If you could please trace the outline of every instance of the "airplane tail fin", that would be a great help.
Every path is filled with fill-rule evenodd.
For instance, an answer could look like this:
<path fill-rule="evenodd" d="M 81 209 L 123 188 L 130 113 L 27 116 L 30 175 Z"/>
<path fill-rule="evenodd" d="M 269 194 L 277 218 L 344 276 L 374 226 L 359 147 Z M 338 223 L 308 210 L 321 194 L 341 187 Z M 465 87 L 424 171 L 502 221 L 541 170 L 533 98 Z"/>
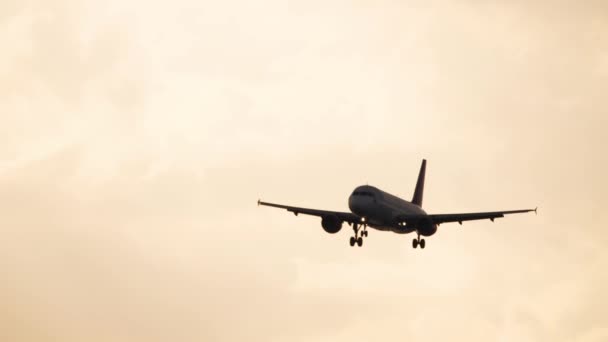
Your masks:
<path fill-rule="evenodd" d="M 422 208 L 423 195 L 424 189 L 425 176 L 426 168 L 426 159 L 423 159 L 419 173 L 418 179 L 416 185 L 414 194 L 412 199 L 412 203 L 417 205 Z"/>

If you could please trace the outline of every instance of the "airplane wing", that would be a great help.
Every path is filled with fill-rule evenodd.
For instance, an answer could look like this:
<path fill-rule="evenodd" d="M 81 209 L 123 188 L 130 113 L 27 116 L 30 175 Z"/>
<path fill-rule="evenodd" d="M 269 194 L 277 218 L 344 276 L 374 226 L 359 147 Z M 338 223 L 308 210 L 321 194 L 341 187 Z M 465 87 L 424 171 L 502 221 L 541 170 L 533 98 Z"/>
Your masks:
<path fill-rule="evenodd" d="M 341 212 L 321 210 L 304 208 L 297 207 L 284 205 L 265 202 L 258 200 L 258 205 L 260 205 L 284 209 L 295 214 L 295 215 L 302 214 L 322 217 L 329 215 L 334 215 L 343 221 L 350 223 L 361 223 L 361 217 L 349 212 Z"/>
<path fill-rule="evenodd" d="M 507 214 L 525 213 L 534 211 L 536 214 L 537 208 L 534 209 L 527 209 L 519 210 L 503 211 L 489 212 L 469 213 L 445 214 L 428 215 L 432 221 L 437 224 L 452 222 L 459 222 L 461 225 L 463 221 L 490 219 L 492 222 L 496 218 L 500 218 Z"/>

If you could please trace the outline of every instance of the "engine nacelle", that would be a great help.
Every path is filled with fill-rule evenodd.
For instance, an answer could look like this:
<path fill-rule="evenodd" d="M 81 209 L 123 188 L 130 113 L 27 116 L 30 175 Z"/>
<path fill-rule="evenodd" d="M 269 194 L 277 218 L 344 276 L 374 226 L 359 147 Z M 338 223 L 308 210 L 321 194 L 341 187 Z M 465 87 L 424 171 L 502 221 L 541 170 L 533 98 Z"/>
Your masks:
<path fill-rule="evenodd" d="M 321 223 L 323 228 L 327 233 L 334 234 L 340 231 L 342 227 L 343 223 L 336 215 L 327 215 L 322 218 L 322 222 Z"/>
<path fill-rule="evenodd" d="M 436 233 L 437 229 L 437 225 L 428 218 L 424 218 L 417 221 L 417 229 L 420 234 L 421 235 L 426 236 L 430 236 Z"/>

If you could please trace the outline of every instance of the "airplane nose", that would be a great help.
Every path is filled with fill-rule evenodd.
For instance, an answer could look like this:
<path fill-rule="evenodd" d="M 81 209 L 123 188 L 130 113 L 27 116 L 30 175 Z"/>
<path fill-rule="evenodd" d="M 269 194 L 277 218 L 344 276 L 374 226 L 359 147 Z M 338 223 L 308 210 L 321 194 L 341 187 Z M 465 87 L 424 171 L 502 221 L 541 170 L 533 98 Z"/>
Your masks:
<path fill-rule="evenodd" d="M 349 209 L 350 209 L 352 213 L 353 212 L 355 211 L 354 208 L 355 210 L 354 199 L 352 195 L 350 197 L 349 195 L 348 203 Z"/>
<path fill-rule="evenodd" d="M 359 198 L 356 198 L 352 196 L 350 196 L 349 201 L 349 207 L 351 211 L 352 212 L 356 214 L 361 215 L 362 204 Z"/>

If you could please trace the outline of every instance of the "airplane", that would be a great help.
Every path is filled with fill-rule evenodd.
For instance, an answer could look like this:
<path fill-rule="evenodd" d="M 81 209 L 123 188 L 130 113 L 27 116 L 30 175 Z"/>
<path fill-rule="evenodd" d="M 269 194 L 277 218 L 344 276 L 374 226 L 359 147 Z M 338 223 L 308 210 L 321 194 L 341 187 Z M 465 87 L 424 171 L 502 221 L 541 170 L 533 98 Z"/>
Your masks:
<path fill-rule="evenodd" d="M 493 222 L 495 218 L 500 218 L 507 214 L 537 212 L 537 208 L 505 211 L 448 214 L 427 214 L 422 208 L 423 195 L 426 169 L 426 160 L 423 158 L 414 193 L 411 202 L 405 200 L 369 185 L 357 186 L 349 197 L 348 205 L 351 212 L 340 212 L 303 208 L 265 202 L 258 200 L 258 205 L 266 206 L 284 209 L 297 215 L 302 214 L 321 217 L 321 226 L 327 233 L 334 234 L 340 231 L 344 222 L 353 227 L 354 235 L 350 237 L 350 247 L 356 245 L 361 247 L 363 243 L 363 238 L 368 236 L 367 227 L 382 231 L 391 231 L 398 234 L 405 234 L 416 232 L 417 236 L 412 242 L 412 248 L 425 248 L 425 240 L 419 236 L 429 237 L 435 234 L 439 225 L 444 223 L 457 222 L 461 225 L 465 221 L 489 219 Z"/>

